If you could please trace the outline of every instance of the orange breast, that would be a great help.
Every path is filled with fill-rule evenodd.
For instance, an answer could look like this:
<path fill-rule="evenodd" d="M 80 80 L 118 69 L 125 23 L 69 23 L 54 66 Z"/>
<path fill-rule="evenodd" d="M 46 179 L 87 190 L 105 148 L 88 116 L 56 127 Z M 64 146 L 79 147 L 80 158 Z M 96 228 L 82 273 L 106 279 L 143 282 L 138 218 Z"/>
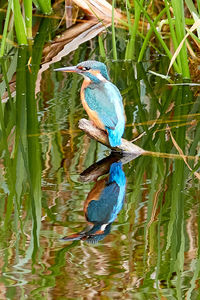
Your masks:
<path fill-rule="evenodd" d="M 98 181 L 97 182 L 91 191 L 90 191 L 84 204 L 84 212 L 86 216 L 87 212 L 87 208 L 89 204 L 92 200 L 94 200 L 98 201 L 101 193 L 102 191 L 105 187 L 106 181 L 107 183 L 108 178 L 107 177 Z"/>
<path fill-rule="evenodd" d="M 81 98 L 82 104 L 89 117 L 94 123 L 97 127 L 103 130 L 105 130 L 105 126 L 104 125 L 98 117 L 98 115 L 95 111 L 90 109 L 85 99 L 84 93 L 84 89 L 90 84 L 90 81 L 88 80 L 84 80 L 84 81 L 81 88 Z"/>

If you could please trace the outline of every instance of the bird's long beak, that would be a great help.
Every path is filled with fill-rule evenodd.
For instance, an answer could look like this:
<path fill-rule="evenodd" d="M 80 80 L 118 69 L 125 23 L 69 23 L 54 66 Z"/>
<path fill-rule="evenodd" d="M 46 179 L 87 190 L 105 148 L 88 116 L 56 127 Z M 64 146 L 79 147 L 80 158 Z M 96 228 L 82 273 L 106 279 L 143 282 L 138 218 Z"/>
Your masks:
<path fill-rule="evenodd" d="M 70 66 L 72 67 L 67 67 L 55 69 L 53 70 L 56 71 L 69 72 L 73 72 L 78 73 L 80 70 L 75 66 Z"/>

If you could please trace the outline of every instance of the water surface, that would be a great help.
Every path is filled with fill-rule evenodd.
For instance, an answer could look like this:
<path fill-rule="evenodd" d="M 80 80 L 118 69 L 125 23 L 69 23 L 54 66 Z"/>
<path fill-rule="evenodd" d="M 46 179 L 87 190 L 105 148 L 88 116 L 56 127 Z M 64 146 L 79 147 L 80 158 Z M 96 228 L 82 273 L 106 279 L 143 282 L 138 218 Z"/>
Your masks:
<path fill-rule="evenodd" d="M 179 146 L 188 159 L 189 166 L 195 171 L 199 165 L 197 154 L 199 150 L 199 116 L 200 100 L 193 87 L 185 85 L 169 86 L 167 81 L 149 73 L 148 70 L 158 71 L 165 70 L 167 66 L 165 57 L 141 63 L 106 60 L 112 82 L 118 86 L 123 97 L 127 121 L 124 137 L 129 140 L 139 137 L 136 142 L 140 147 L 153 153 L 146 156 L 141 156 L 121 165 L 119 178 L 124 173 L 126 184 L 125 199 L 122 209 L 117 212 L 108 232 L 98 242 L 74 239 L 65 241 L 61 238 L 77 235 L 88 225 L 84 212 L 84 204 L 89 194 L 101 179 L 108 183 L 113 161 L 107 162 L 103 172 L 92 181 L 80 178 L 80 174 L 97 162 L 110 155 L 110 150 L 88 137 L 78 129 L 78 120 L 86 116 L 81 104 L 79 95 L 82 78 L 77 75 L 54 72 L 52 68 L 74 65 L 81 61 L 89 59 L 102 60 L 99 54 L 97 37 L 90 42 L 86 43 L 44 72 L 40 84 L 40 91 L 36 96 L 36 106 L 34 90 L 38 66 L 33 58 L 32 73 L 26 65 L 29 49 L 20 49 L 16 52 L 17 64 L 16 101 L 5 103 L 4 112 L 6 117 L 4 134 L 8 142 L 8 150 L 2 141 L 1 152 L 0 191 L 1 195 L 0 214 L 0 225 L 1 237 L 0 248 L 1 254 L 0 299 L 182 299 L 198 299 L 199 291 L 198 281 L 200 264 L 198 243 L 199 231 L 199 182 L 193 171 L 190 171 L 180 154 Z M 16 132 L 15 143 L 11 130 Z M 15 108 L 19 113 L 15 122 Z M 183 82 L 179 77 L 177 83 Z M 35 57 L 39 54 L 36 48 Z M 107 201 L 109 209 L 109 196 Z"/>

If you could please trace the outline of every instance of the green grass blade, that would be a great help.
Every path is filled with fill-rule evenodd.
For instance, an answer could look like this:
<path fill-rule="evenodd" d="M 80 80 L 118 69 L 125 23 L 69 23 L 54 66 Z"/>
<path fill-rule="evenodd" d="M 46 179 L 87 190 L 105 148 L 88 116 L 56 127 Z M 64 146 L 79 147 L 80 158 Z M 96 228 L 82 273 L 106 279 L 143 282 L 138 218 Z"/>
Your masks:
<path fill-rule="evenodd" d="M 24 160 L 21 149 L 19 145 L 19 140 L 23 145 L 24 149 L 27 149 L 27 134 L 26 125 L 27 121 L 26 116 L 26 74 L 25 67 L 27 60 L 26 51 L 26 47 L 20 47 L 18 53 L 18 58 L 16 76 L 16 136 L 15 140 L 14 161 L 14 165 L 16 177 L 16 191 L 17 201 L 20 202 L 23 186 L 23 184 L 26 182 L 27 178 L 25 167 Z"/>
<path fill-rule="evenodd" d="M 140 18 L 141 12 L 141 7 L 143 6 L 144 0 L 139 1 L 141 2 L 137 1 L 135 3 L 135 16 L 134 23 L 131 30 L 131 37 L 129 43 L 128 41 L 127 49 L 125 57 L 125 59 L 133 59 L 135 55 L 135 46 L 136 36 L 139 25 Z"/>
<path fill-rule="evenodd" d="M 25 0 L 24 2 L 25 16 L 25 20 L 26 28 L 27 38 L 30 39 L 32 38 L 32 0 Z"/>
<path fill-rule="evenodd" d="M 10 1 L 9 0 L 8 5 L 6 16 L 4 28 L 3 33 L 0 52 L 0 56 L 1 58 L 4 54 L 5 47 L 7 34 L 9 20 L 10 18 L 11 7 L 12 1 Z"/>
<path fill-rule="evenodd" d="M 0 123 L 2 130 L 3 140 L 3 144 L 5 151 L 5 156 L 4 163 L 6 167 L 6 172 L 5 177 L 8 185 L 9 191 L 6 204 L 6 210 L 4 222 L 4 227 L 6 230 L 9 223 L 10 223 L 12 211 L 13 209 L 13 204 L 15 197 L 15 185 L 14 187 L 15 182 L 14 179 L 12 166 L 10 158 L 10 154 L 8 150 L 8 148 L 6 136 L 6 131 L 4 126 L 3 125 L 4 121 L 3 116 L 2 103 L 0 103 Z"/>
<path fill-rule="evenodd" d="M 131 7 L 129 0 L 126 0 L 126 12 L 128 23 L 129 29 L 129 33 L 131 36 L 131 15 L 129 11 L 129 10 Z"/>
<path fill-rule="evenodd" d="M 4 159 L 4 163 L 6 167 L 6 177 L 9 189 L 9 193 L 7 202 L 5 219 L 4 223 L 5 227 L 5 229 L 10 221 L 13 205 L 13 201 L 15 194 L 15 182 L 12 165 L 8 148 L 7 140 L 7 136 L 5 124 L 4 113 L 4 105 L 1 100 L 0 103 L 0 116 L 1 136 L 1 143 L 3 144 L 4 152 L 5 150 Z"/>
<path fill-rule="evenodd" d="M 6 69 L 6 74 L 7 82 L 9 82 L 16 71 L 17 61 L 18 51 L 16 51 L 15 55 L 13 57 L 10 65 L 8 69 L 7 71 Z M 8 90 L 8 88 L 6 82 L 6 80 L 3 80 L 0 84 L 0 91 L 1 95 L 3 95 L 7 87 Z M 1 60 L 2 70 L 3 71 L 4 66 L 3 66 L 5 63 L 6 62 Z"/>
<path fill-rule="evenodd" d="M 186 3 L 188 8 L 194 19 L 194 21 L 198 21 L 196 20 L 200 19 L 200 16 L 197 11 L 195 7 L 193 2 L 190 0 L 185 0 Z M 197 33 L 199 40 L 200 38 L 200 27 L 198 27 L 197 29 Z M 199 2 L 199 6 L 200 4 L 200 2 L 198 1 L 196 2 Z"/>
<path fill-rule="evenodd" d="M 26 84 L 29 91 L 26 98 L 27 112 L 27 123 L 28 145 L 28 168 L 30 173 L 31 187 L 33 192 L 32 207 L 34 227 L 35 228 L 33 231 L 35 241 L 37 236 L 37 243 L 39 246 L 39 236 L 41 220 L 41 153 L 39 139 L 39 133 L 37 113 L 35 94 L 35 77 L 27 68 L 26 77 Z"/>
<path fill-rule="evenodd" d="M 17 37 L 18 43 L 21 45 L 27 45 L 26 29 L 25 26 L 24 20 L 21 11 L 21 9 L 20 5 L 19 0 L 13 0 L 13 11 L 14 17 L 15 29 Z"/>
<path fill-rule="evenodd" d="M 32 65 L 33 63 L 31 73 L 27 67 L 26 72 L 26 85 L 29 92 L 26 97 L 27 113 L 27 123 L 28 145 L 28 149 L 27 168 L 31 191 L 31 199 L 32 213 L 33 223 L 32 238 L 34 242 L 34 247 L 33 256 L 35 256 L 39 242 L 39 238 L 41 222 L 41 152 L 39 138 L 39 128 L 35 95 L 35 83 L 37 78 L 37 74 L 40 66 L 42 54 L 43 46 L 48 36 L 48 33 L 50 29 L 50 19 L 45 19 L 40 23 L 39 33 L 36 37 L 32 53 L 30 48 L 27 56 L 32 56 Z"/>
<path fill-rule="evenodd" d="M 174 28 L 174 22 L 172 20 L 170 11 L 169 7 L 168 2 L 169 1 L 165 0 L 165 5 L 166 9 L 167 17 L 169 23 L 170 31 L 173 43 L 174 49 L 177 49 L 178 47 L 178 43 Z M 180 59 L 179 55 L 177 58 L 177 62 L 180 69 L 181 62 Z"/>
<path fill-rule="evenodd" d="M 115 0 L 112 0 L 112 40 L 113 52 L 113 56 L 114 60 L 117 60 L 117 51 L 116 44 L 115 29 L 115 25 L 114 16 Z"/>
<path fill-rule="evenodd" d="M 33 1 L 37 8 L 41 10 L 44 14 L 51 14 L 52 12 L 51 4 L 51 0 L 33 0 Z"/>
<path fill-rule="evenodd" d="M 34 82 L 37 78 L 37 74 L 39 70 L 42 56 L 42 53 L 45 41 L 48 39 L 48 35 L 51 29 L 51 20 L 48 18 L 44 18 L 40 24 L 39 31 L 38 29 L 39 34 L 34 38 L 34 43 L 32 57 L 32 63 L 34 71 L 32 73 L 34 77 Z"/>
<path fill-rule="evenodd" d="M 168 71 L 169 73 L 169 70 L 173 64 L 178 55 L 182 56 L 181 55 L 183 56 L 183 52 L 182 51 L 185 45 L 185 41 L 188 37 L 190 33 L 191 32 L 197 29 L 200 25 L 200 19 L 197 21 L 196 21 L 190 29 L 190 32 L 188 29 L 188 32 L 184 37 L 179 44 L 178 48 L 176 49 L 175 53 L 174 53 L 169 66 Z M 188 75 L 183 75 L 186 74 L 186 72 L 183 74 L 183 71 L 182 74 L 186 79 Z M 186 65 L 188 65 L 188 62 L 186 62 Z M 181 68 L 183 65 L 182 63 Z"/>
<path fill-rule="evenodd" d="M 182 39 L 183 40 L 186 33 L 185 32 L 185 27 L 184 12 L 184 8 L 183 1 L 181 0 L 172 0 L 172 6 L 174 14 L 175 20 L 175 30 L 177 37 L 178 43 L 181 43 Z M 181 65 L 181 74 L 182 74 L 184 78 L 190 78 L 190 75 L 188 63 L 188 59 L 187 52 L 186 43 L 184 42 L 179 54 L 180 55 Z"/>
<path fill-rule="evenodd" d="M 172 57 L 172 55 L 163 39 L 163 38 L 156 28 L 156 27 L 152 21 L 148 14 L 145 10 L 141 5 L 139 1 L 140 0 L 135 0 L 138 4 L 140 7 L 146 18 L 150 24 L 150 25 L 153 29 L 153 30 L 161 45 L 169 58 L 170 60 Z M 180 74 L 181 72 L 180 68 L 179 67 L 175 61 L 174 64 L 174 68 L 176 71 L 176 72 Z"/>
<path fill-rule="evenodd" d="M 7 74 L 7 71 L 5 65 L 5 61 L 2 61 L 1 65 L 2 67 L 2 71 L 4 78 L 5 84 L 7 89 L 9 100 L 11 102 L 9 102 L 13 109 L 13 100 L 11 96 L 10 85 L 9 87 L 9 82 Z"/>
<path fill-rule="evenodd" d="M 105 49 L 104 48 L 103 41 L 100 35 L 98 37 L 99 46 L 99 50 L 101 57 L 105 59 L 106 57 Z"/>
<path fill-rule="evenodd" d="M 192 32 L 187 29 L 187 31 L 189 34 L 197 43 L 198 44 L 200 45 L 200 38 L 199 38 Z M 199 25 L 197 28 L 197 31 L 200 27 Z"/>
<path fill-rule="evenodd" d="M 143 58 L 145 52 L 147 48 L 148 43 L 153 32 L 153 28 L 151 27 L 146 36 L 141 49 L 139 54 L 138 61 L 139 62 L 141 62 Z M 156 18 L 154 22 L 155 27 L 157 23 L 164 14 L 166 11 L 165 7 L 159 14 Z"/>

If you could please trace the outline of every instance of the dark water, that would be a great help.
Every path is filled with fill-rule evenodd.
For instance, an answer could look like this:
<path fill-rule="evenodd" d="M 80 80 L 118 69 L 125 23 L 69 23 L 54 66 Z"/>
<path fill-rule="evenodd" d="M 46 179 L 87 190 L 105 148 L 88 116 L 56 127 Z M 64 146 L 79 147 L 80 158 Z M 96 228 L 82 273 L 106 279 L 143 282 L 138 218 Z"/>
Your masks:
<path fill-rule="evenodd" d="M 111 151 L 88 137 L 78 129 L 78 120 L 87 116 L 81 105 L 79 95 L 82 78 L 77 75 L 57 73 L 52 68 L 68 65 L 74 65 L 81 61 L 89 59 L 101 60 L 98 50 L 98 39 L 93 39 L 90 43 L 86 43 L 42 74 L 39 93 L 35 96 L 35 83 L 38 66 L 35 59 L 32 65 L 32 72 L 27 68 L 28 49 L 19 49 L 16 55 L 17 67 L 16 98 L 3 105 L 4 120 L 1 124 L 0 219 L 1 240 L 0 245 L 1 256 L 0 261 L 0 299 L 199 299 L 199 279 L 200 261 L 198 240 L 200 231 L 199 216 L 199 182 L 194 172 L 198 170 L 199 164 L 198 158 L 200 129 L 199 123 L 200 97 L 194 96 L 195 90 L 187 85 L 170 86 L 167 81 L 147 72 L 151 70 L 165 74 L 168 66 L 165 58 L 155 59 L 140 63 L 106 60 L 112 82 L 118 86 L 123 96 L 127 122 L 124 138 L 131 140 L 143 134 L 136 142 L 141 147 L 153 153 L 146 156 L 141 156 L 132 160 L 114 156 L 101 162 Z M 99 207 L 91 207 L 89 199 L 95 195 L 100 195 L 104 191 Z M 177 145 L 181 148 L 192 171 L 188 168 L 177 149 Z M 95 225 L 91 221 L 93 217 L 99 220 Z M 88 168 L 100 160 L 98 165 Z M 172 137 L 166 127 L 170 127 Z M 177 83 L 182 83 L 181 79 L 177 79 Z M 34 55 L 39 55 L 36 48 Z"/>

